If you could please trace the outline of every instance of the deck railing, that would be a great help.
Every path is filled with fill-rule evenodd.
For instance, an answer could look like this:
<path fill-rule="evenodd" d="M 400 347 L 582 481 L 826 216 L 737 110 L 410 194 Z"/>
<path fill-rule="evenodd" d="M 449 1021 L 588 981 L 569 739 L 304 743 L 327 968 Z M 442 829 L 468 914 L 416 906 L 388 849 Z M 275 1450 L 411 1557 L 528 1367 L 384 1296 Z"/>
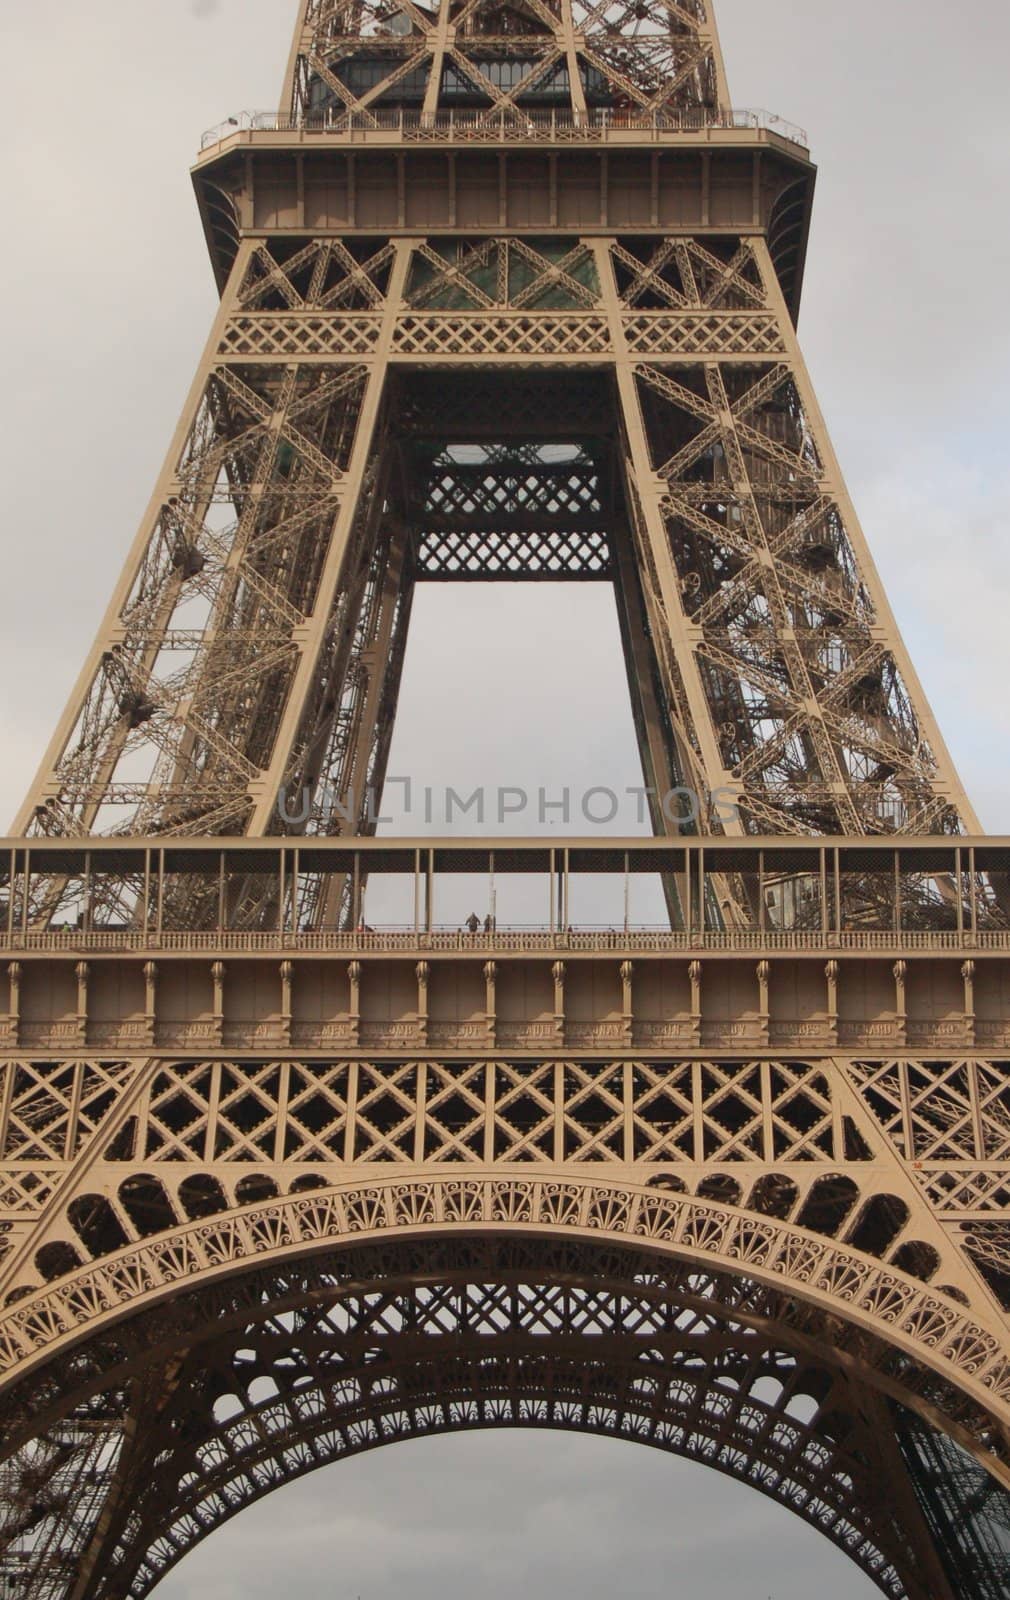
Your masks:
<path fill-rule="evenodd" d="M 748 953 L 915 952 L 923 954 L 950 952 L 1010 952 L 1010 930 L 955 931 L 795 930 L 674 931 L 650 927 L 611 928 L 581 927 L 552 931 L 541 926 L 470 933 L 464 929 L 389 926 L 351 931 L 272 932 L 229 930 L 143 932 L 139 929 L 54 929 L 0 934 L 0 951 L 23 953 L 109 954 L 158 952 L 196 955 L 210 951 L 253 954 L 279 951 L 351 953 L 441 952 L 478 953 L 533 953 L 546 951 L 670 953 L 733 952 Z"/>
<path fill-rule="evenodd" d="M 629 141 L 635 134 L 658 140 L 668 135 L 695 134 L 712 130 L 766 130 L 802 148 L 810 148 L 806 131 L 774 114 L 758 109 L 690 109 L 645 115 L 595 108 L 581 113 L 569 111 L 447 111 L 428 113 L 401 108 L 360 112 L 333 111 L 294 116 L 283 112 L 243 111 L 206 131 L 200 144 L 202 153 L 240 133 L 298 133 L 307 137 L 326 136 L 348 142 L 389 142 L 393 140 L 424 142 L 574 142 Z"/>

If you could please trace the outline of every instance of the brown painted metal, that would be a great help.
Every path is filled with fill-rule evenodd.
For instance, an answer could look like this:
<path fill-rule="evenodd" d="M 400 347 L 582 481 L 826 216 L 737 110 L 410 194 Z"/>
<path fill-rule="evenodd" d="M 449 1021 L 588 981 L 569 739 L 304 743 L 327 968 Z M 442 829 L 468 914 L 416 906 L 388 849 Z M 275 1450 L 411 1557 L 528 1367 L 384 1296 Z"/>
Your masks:
<path fill-rule="evenodd" d="M 223 299 L 192 392 L 105 621 L 9 841 L 0 841 L 0 1356 L 6 1427 L 0 1573 L 32 1600 L 117 1600 L 145 1594 L 191 1545 L 279 1481 L 390 1439 L 478 1425 L 562 1426 L 645 1440 L 752 1482 L 839 1542 L 890 1596 L 955 1600 L 894 1439 L 894 1405 L 919 1414 L 1010 1488 L 1010 1232 L 1004 1219 L 1010 1158 L 1010 840 L 983 839 L 895 627 L 831 450 L 794 333 L 814 172 L 800 131 L 731 109 L 708 0 L 462 0 L 303 0 L 279 115 L 238 119 L 209 135 L 193 175 Z M 414 584 L 482 579 L 612 581 L 656 839 L 375 839 L 368 790 L 382 791 Z M 467 931 L 436 919 L 442 874 L 539 874 L 543 924 Z M 573 925 L 568 893 L 579 873 L 652 874 L 664 889 L 668 928 Z M 386 872 L 413 883 L 413 925 L 364 927 L 362 888 Z M 660 798 L 678 785 L 702 796 L 697 836 L 680 837 Z"/>

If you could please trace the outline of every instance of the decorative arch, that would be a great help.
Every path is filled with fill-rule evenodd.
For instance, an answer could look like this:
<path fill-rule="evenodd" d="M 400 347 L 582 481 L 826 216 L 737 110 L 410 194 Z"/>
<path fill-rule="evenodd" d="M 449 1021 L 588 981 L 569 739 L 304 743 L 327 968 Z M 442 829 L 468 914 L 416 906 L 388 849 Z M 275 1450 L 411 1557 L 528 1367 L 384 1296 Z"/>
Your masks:
<path fill-rule="evenodd" d="M 94 1331 L 177 1293 L 180 1282 L 196 1286 L 236 1273 L 249 1263 L 300 1257 L 336 1244 L 412 1232 L 531 1231 L 644 1244 L 682 1259 L 719 1268 L 789 1292 L 815 1316 L 828 1314 L 844 1323 L 846 1342 L 869 1334 L 932 1377 L 919 1385 L 941 1411 L 937 1396 L 950 1389 L 952 1420 L 969 1405 L 1010 1427 L 1010 1362 L 999 1339 L 951 1295 L 817 1230 L 816 1205 L 806 1205 L 797 1224 L 753 1213 L 700 1193 L 694 1197 L 663 1187 L 614 1181 L 594 1172 L 552 1177 L 460 1177 L 420 1172 L 410 1176 L 376 1170 L 374 1178 L 328 1184 L 317 1175 L 307 1174 L 291 1192 L 163 1230 L 158 1224 L 168 1215 L 161 1194 L 148 1206 L 146 1236 L 126 1244 L 107 1201 L 93 1196 L 94 1217 L 78 1229 L 94 1260 L 0 1310 L 0 1387 L 15 1382 Z M 839 1180 L 830 1180 L 829 1204 L 836 1207 Z M 839 1202 L 852 1209 L 855 1190 Z M 139 1174 L 134 1186 L 140 1191 L 148 1180 Z M 84 1215 L 87 1196 L 74 1203 Z"/>
<path fill-rule="evenodd" d="M 481 1427 L 549 1427 L 633 1440 L 704 1464 L 756 1488 L 826 1534 L 891 1597 L 933 1594 L 911 1502 L 902 1498 L 900 1465 L 887 1401 L 827 1355 L 813 1328 L 787 1327 L 779 1294 L 650 1249 L 544 1233 L 441 1233 L 365 1242 L 246 1270 L 152 1307 L 69 1353 L 48 1372 L 42 1418 L 26 1394 L 23 1450 L 36 1461 L 41 1438 L 58 1477 L 74 1453 L 82 1482 L 99 1451 L 117 1447 L 97 1426 L 131 1396 L 101 1547 L 102 1583 L 93 1594 L 141 1600 L 182 1556 L 235 1514 L 281 1485 L 333 1461 L 404 1439 Z M 87 1540 L 61 1553 L 86 1571 L 99 1551 Z M 61 1531 L 71 1540 L 87 1519 L 67 1517 L 64 1491 Z"/>
<path fill-rule="evenodd" d="M 6 1308 L 0 1318 L 7 1435 L 14 1474 L 51 1452 L 49 1479 L 93 1482 L 98 1450 L 109 1496 L 98 1550 L 93 1518 L 65 1515 L 76 1491 L 65 1482 L 52 1536 L 72 1543 L 65 1556 L 102 1576 L 83 1596 L 146 1595 L 168 1567 L 235 1510 L 312 1467 L 398 1438 L 483 1426 L 558 1426 L 635 1439 L 708 1463 L 785 1503 L 846 1550 L 888 1595 L 921 1597 L 945 1594 L 913 1496 L 903 1475 L 893 1419 L 911 1415 L 947 1434 L 1005 1485 L 1010 1469 L 1003 1431 L 1008 1377 L 998 1344 L 955 1300 L 846 1245 L 712 1198 L 613 1182 L 600 1173 L 560 1179 L 377 1175 L 367 1184 L 347 1182 L 266 1199 L 116 1248 Z M 905 1481 L 905 1500 L 883 1506 L 878 1484 Z M 10 1536 L 34 1560 L 30 1531 L 15 1527 Z"/>

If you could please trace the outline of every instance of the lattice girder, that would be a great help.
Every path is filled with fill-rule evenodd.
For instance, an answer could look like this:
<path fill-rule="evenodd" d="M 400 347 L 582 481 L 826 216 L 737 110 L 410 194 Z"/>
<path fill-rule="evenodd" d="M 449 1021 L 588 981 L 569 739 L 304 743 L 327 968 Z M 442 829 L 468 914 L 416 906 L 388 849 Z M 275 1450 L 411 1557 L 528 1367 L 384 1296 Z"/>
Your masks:
<path fill-rule="evenodd" d="M 657 118 L 722 109 L 728 102 L 718 44 L 707 1 L 642 0 L 638 3 L 568 4 L 558 0 L 517 0 L 506 6 L 486 0 L 442 0 L 432 10 L 403 0 L 384 5 L 306 0 L 283 94 L 292 116 L 320 127 L 340 129 L 352 117 L 378 127 L 382 114 L 406 108 L 423 111 L 430 119 L 456 110 L 521 123 L 534 111 L 582 115 L 588 108 L 607 108 L 616 121 L 634 115 Z"/>
<path fill-rule="evenodd" d="M 292 1187 L 340 1181 L 350 1169 L 408 1168 L 415 1162 L 549 1169 L 559 1161 L 641 1171 L 670 1192 L 716 1198 L 850 1243 L 990 1316 L 993 1295 L 1008 1305 L 1001 1279 L 991 1286 L 977 1222 L 991 1227 L 992 1188 L 974 1197 L 980 1178 L 971 1151 L 944 1149 L 881 1182 L 880 1160 L 912 1160 L 902 1138 L 880 1114 L 881 1088 L 900 1072 L 936 1085 L 928 1101 L 930 1125 L 946 1113 L 948 1081 L 997 1081 L 998 1067 L 835 1066 L 790 1062 L 579 1063 L 454 1065 L 430 1060 L 387 1068 L 361 1061 L 232 1063 L 212 1061 L 141 1066 L 79 1062 L 51 1067 L 12 1063 L 6 1070 L 4 1139 L 0 1164 L 6 1226 L 17 1248 L 6 1269 L 23 1292 L 144 1236 L 149 1215 L 165 1227 Z M 75 1163 L 86 1149 L 88 1174 Z M 133 1172 L 147 1173 L 138 1189 Z"/>
<path fill-rule="evenodd" d="M 576 446 L 556 448 L 455 446 L 415 460 L 410 521 L 414 529 L 417 578 L 431 580 L 555 578 L 613 580 L 614 570 L 607 537 L 615 515 L 609 463 Z"/>
<path fill-rule="evenodd" d="M 631 679 L 644 630 L 671 733 L 670 776 L 733 794 L 745 831 L 948 832 L 972 816 L 897 637 L 835 474 L 765 249 L 758 241 L 615 239 L 612 243 L 469 235 L 452 240 L 317 240 L 283 248 L 250 242 L 236 267 L 177 448 L 172 450 L 150 522 L 19 824 L 45 833 L 279 831 L 281 795 L 329 788 L 343 813 L 368 830 L 363 789 L 381 786 L 414 577 L 648 577 L 624 639 Z M 423 454 L 452 472 L 405 471 L 399 431 L 414 431 L 416 366 L 486 362 L 486 394 L 501 395 L 499 369 L 557 359 L 577 365 L 546 440 L 537 396 L 497 400 L 497 438 L 461 431 L 447 387 L 425 390 Z M 602 445 L 587 445 L 579 385 L 595 383 Z M 346 829 L 318 806 L 311 801 L 312 829 Z M 395 503 L 399 534 L 378 512 Z M 392 670 L 374 668 L 378 640 Z"/>

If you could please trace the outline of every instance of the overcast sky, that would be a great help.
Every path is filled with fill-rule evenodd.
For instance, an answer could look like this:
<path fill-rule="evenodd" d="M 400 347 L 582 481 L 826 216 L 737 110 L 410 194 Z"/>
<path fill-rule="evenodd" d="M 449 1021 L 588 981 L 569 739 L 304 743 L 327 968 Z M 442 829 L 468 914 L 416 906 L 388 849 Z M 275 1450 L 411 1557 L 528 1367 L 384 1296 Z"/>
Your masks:
<path fill-rule="evenodd" d="M 1010 833 L 1010 564 L 1006 538 L 1010 473 L 1004 441 L 1010 380 L 1008 175 L 1010 20 L 1002 0 L 804 0 L 722 0 L 719 12 L 734 104 L 769 108 L 808 128 L 821 170 L 800 332 L 856 503 L 925 687 L 986 827 Z M 201 130 L 234 110 L 276 105 L 295 0 L 0 0 L 0 66 L 4 111 L 2 487 L 3 612 L 0 813 L 13 816 L 77 672 L 149 493 L 205 336 L 215 296 L 187 173 Z M 414 1597 L 591 1594 L 763 1600 L 855 1600 L 872 1591 L 836 1552 L 790 1517 L 721 1479 L 626 1444 L 494 1435 L 401 1446 L 339 1467 L 268 1501 L 207 1543 L 163 1588 L 167 1600 L 339 1597 L 389 1600 L 409 1583 Z M 391 769 L 444 782 L 634 783 L 637 777 L 612 608 L 603 591 L 434 590 L 420 595 Z M 504 707 L 497 688 L 519 657 L 521 701 Z"/>

